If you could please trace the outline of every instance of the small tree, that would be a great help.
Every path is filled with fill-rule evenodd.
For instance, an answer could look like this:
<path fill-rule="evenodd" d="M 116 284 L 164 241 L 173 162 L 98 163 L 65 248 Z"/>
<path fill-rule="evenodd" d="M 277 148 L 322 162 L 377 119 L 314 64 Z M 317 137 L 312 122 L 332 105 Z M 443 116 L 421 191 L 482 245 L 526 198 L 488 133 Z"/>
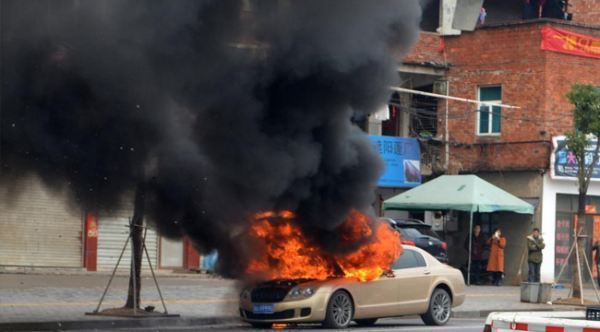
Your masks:
<path fill-rule="evenodd" d="M 574 121 L 574 130 L 566 134 L 566 142 L 568 149 L 574 153 L 578 166 L 577 178 L 578 180 L 578 189 L 577 234 L 582 233 L 585 220 L 586 197 L 590 181 L 593 174 L 594 166 L 598 161 L 599 157 L 600 143 L 598 139 L 600 136 L 600 88 L 591 85 L 581 84 L 574 84 L 567 96 L 568 99 L 575 107 L 573 111 Z M 573 270 L 572 286 L 573 292 L 573 298 L 581 298 L 581 291 L 579 281 L 580 267 L 577 263 Z M 584 257 L 584 247 L 583 238 L 577 237 L 579 252 L 579 257 Z M 595 147 L 589 149 L 589 141 L 595 141 Z"/>

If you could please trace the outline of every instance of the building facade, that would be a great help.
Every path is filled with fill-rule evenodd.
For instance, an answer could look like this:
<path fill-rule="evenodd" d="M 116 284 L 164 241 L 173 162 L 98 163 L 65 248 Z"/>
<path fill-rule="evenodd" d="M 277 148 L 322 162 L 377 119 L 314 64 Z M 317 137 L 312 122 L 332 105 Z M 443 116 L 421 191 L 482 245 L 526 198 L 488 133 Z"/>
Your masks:
<path fill-rule="evenodd" d="M 20 182 L 19 189 L 3 188 L 2 196 L 3 200 L 0 204 L 0 269 L 19 271 L 46 269 L 55 269 L 81 271 L 112 271 L 116 265 L 122 250 L 124 255 L 118 269 L 123 273 L 129 270 L 131 253 L 130 244 L 123 251 L 129 232 L 128 224 L 133 211 L 132 207 L 126 204 L 119 210 L 109 212 L 97 213 L 93 211 L 84 211 L 70 203 L 66 194 L 49 189 L 35 176 Z M 159 236 L 150 226 L 146 233 L 146 244 L 151 263 L 155 269 L 183 271 L 196 269 L 200 267 L 201 258 L 188 239 L 172 240 Z M 149 269 L 147 259 L 143 258 L 143 269 Z"/>
<path fill-rule="evenodd" d="M 439 162 L 432 169 L 433 176 L 440 174 L 475 174 L 534 205 L 537 211 L 533 217 L 506 213 L 478 216 L 476 222 L 481 224 L 485 232 L 501 226 L 508 240 L 506 266 L 506 282 L 515 283 L 524 277 L 518 273 L 524 270 L 526 277 L 525 237 L 533 227 L 540 227 L 546 240 L 542 270 L 542 281 L 554 282 L 573 242 L 566 237 L 573 224 L 573 202 L 577 193 L 577 183 L 575 179 L 553 177 L 551 173 L 551 158 L 554 152 L 553 139 L 571 130 L 573 126 L 572 106 L 565 96 L 575 82 L 600 86 L 600 20 L 598 16 L 600 5 L 596 0 L 570 1 L 562 19 L 554 17 L 522 17 L 523 3 L 490 1 L 482 2 L 487 14 L 485 22 L 480 16 L 472 31 L 454 29 L 447 14 L 449 6 L 459 15 L 461 11 L 473 12 L 473 8 L 461 8 L 451 1 L 440 1 L 434 5 L 441 9 L 437 32 L 422 32 L 421 39 L 411 54 L 399 61 L 403 64 L 425 68 L 439 68 L 445 74 L 437 79 L 436 86 L 444 86 L 448 95 L 491 104 L 504 104 L 508 107 L 484 106 L 473 103 L 439 99 L 437 103 L 437 140 L 429 141 L 435 155 L 429 159 Z M 455 232 L 445 233 L 456 266 L 462 266 L 467 256 L 462 244 L 469 229 L 460 222 Z M 599 210 L 600 182 L 592 182 L 589 191 L 589 235 L 600 238 L 600 219 L 595 215 Z M 449 218 L 466 218 L 458 213 Z M 560 279 L 568 280 L 568 273 Z M 411 117 L 421 116 L 418 112 Z"/>
<path fill-rule="evenodd" d="M 503 227 L 508 238 L 506 275 L 517 279 L 525 247 L 524 236 L 534 227 L 540 227 L 547 243 L 541 277 L 546 281 L 553 280 L 565 258 L 564 251 L 569 245 L 562 230 L 573 222 L 572 196 L 577 193 L 576 181 L 552 177 L 550 172 L 554 138 L 572 129 L 571 108 L 565 96 L 573 83 L 588 83 L 600 86 L 600 58 L 542 50 L 542 30 L 551 28 L 600 39 L 600 0 L 570 0 L 562 13 L 542 8 L 533 16 L 523 20 L 525 9 L 523 0 L 489 0 L 462 8 L 458 0 L 428 1 L 423 16 L 421 37 L 408 56 L 398 54 L 398 70 L 402 88 L 514 106 L 516 108 L 480 108 L 477 104 L 451 101 L 416 94 L 396 93 L 391 94 L 388 120 L 369 119 L 366 129 L 373 135 L 419 138 L 421 151 L 420 170 L 424 178 L 446 173 L 472 173 L 534 204 L 537 210 L 533 217 L 509 214 L 480 215 L 477 220 L 488 232 L 495 226 Z M 107 271 L 117 260 L 127 235 L 127 224 L 132 211 L 127 209 L 106 214 L 78 210 L 69 205 L 66 197 L 46 190 L 37 178 L 26 180 L 20 195 L 0 206 L 0 267 L 53 267 Z M 173 241 L 162 238 L 149 229 L 147 236 L 148 249 L 154 266 L 167 269 L 191 269 L 199 266 L 199 258 L 188 241 Z M 462 244 L 468 231 L 463 223 L 453 222 L 465 217 L 460 214 L 449 215 L 452 226 L 441 229 L 449 245 L 454 265 L 461 266 L 467 258 Z M 597 233 L 595 211 L 599 211 L 600 183 L 594 181 L 590 187 L 590 232 Z M 377 193 L 380 202 L 407 189 L 398 187 L 381 187 Z M 547 0 L 547 5 L 559 6 L 564 2 Z M 251 1 L 244 1 L 246 11 L 251 12 Z M 426 213 L 422 217 L 430 222 L 434 213 Z M 588 46 L 597 50 L 598 46 L 592 42 Z M 127 249 L 123 266 L 127 266 Z M 487 16 L 482 16 L 481 3 Z M 574 39 L 563 39 L 567 44 Z"/>

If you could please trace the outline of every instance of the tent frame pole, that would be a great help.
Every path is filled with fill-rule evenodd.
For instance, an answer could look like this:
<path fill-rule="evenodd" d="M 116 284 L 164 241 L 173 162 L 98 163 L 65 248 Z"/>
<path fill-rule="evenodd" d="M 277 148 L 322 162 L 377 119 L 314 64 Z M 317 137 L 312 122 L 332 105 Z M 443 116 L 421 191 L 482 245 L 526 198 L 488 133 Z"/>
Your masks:
<path fill-rule="evenodd" d="M 472 257 L 472 253 L 473 227 L 473 213 L 471 210 L 470 214 L 469 231 L 469 254 L 468 258 L 467 277 L 467 284 L 469 287 L 471 283 L 470 281 L 471 277 L 470 273 L 471 271 Z"/>

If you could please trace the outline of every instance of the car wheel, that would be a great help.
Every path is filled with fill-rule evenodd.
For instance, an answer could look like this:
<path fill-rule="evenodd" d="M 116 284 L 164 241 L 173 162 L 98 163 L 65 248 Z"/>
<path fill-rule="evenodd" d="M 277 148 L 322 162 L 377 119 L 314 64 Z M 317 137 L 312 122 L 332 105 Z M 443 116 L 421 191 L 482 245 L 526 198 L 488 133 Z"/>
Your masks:
<path fill-rule="evenodd" d="M 363 319 L 355 320 L 356 324 L 360 326 L 374 326 L 378 319 L 376 318 L 372 318 L 374 319 Z"/>
<path fill-rule="evenodd" d="M 449 320 L 451 315 L 452 309 L 452 300 L 450 294 L 445 290 L 441 288 L 434 289 L 434 291 L 429 302 L 429 306 L 428 311 L 424 314 L 420 316 L 426 325 L 445 325 Z"/>
<path fill-rule="evenodd" d="M 343 291 L 336 291 L 331 297 L 328 303 L 327 308 L 325 320 L 323 323 L 324 327 L 328 328 L 332 328 L 336 329 L 345 328 L 350 324 L 354 312 L 354 308 L 352 300 L 347 292 Z"/>
<path fill-rule="evenodd" d="M 251 322 L 253 323 L 250 323 L 253 328 L 262 329 L 271 329 L 271 328 L 273 324 L 271 323 L 255 322 Z"/>

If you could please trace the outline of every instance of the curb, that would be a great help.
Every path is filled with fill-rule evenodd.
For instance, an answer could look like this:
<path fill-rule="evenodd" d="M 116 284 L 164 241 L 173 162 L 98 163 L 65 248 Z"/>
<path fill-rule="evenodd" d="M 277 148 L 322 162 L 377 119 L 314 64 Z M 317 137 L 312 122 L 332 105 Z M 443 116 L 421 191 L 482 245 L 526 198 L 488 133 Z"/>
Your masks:
<path fill-rule="evenodd" d="M 203 325 L 212 325 L 236 323 L 240 322 L 239 318 L 232 316 L 224 316 L 222 317 L 182 318 L 133 318 L 121 319 L 117 318 L 70 321 L 36 322 L 28 322 L 0 323 L 0 331 L 43 331 L 101 329 L 113 329 L 155 327 L 183 327 Z"/>
<path fill-rule="evenodd" d="M 518 310 L 512 309 L 493 310 L 471 311 L 453 311 L 452 316 L 454 318 L 487 318 L 490 314 L 494 312 L 498 313 L 505 312 L 513 312 L 518 311 L 527 312 L 562 311 L 573 311 L 582 310 L 578 307 L 561 307 L 559 308 L 548 308 L 516 309 Z"/>

